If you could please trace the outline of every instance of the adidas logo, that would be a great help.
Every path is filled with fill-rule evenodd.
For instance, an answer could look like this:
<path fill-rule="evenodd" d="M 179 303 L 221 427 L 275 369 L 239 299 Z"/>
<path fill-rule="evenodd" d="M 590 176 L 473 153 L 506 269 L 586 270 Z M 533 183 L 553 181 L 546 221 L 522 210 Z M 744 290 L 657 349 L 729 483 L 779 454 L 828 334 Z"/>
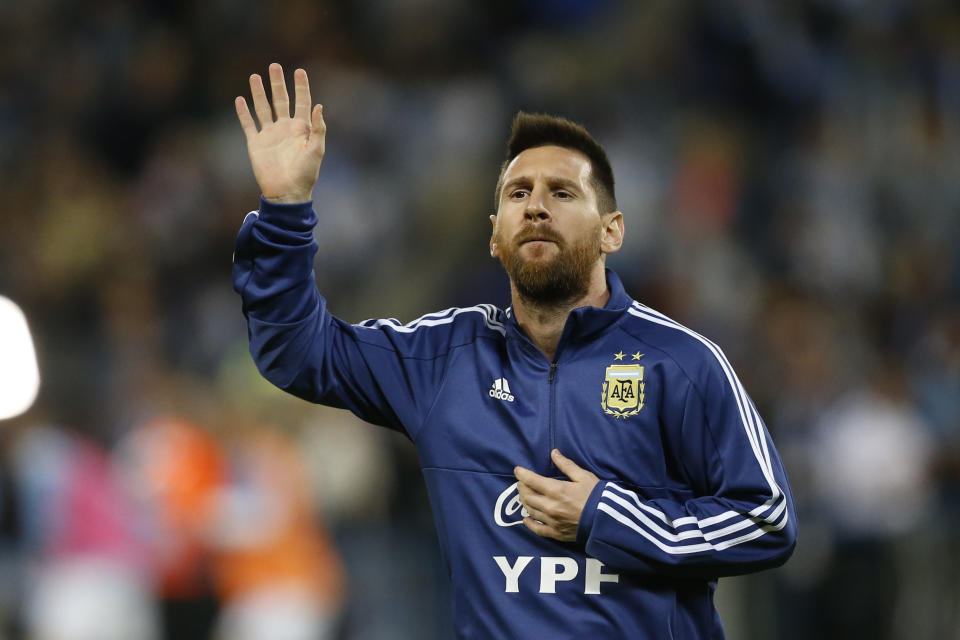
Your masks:
<path fill-rule="evenodd" d="M 511 393 L 508 382 L 505 378 L 499 378 L 494 381 L 492 387 L 489 391 L 489 397 L 496 398 L 508 402 L 514 402 L 515 398 Z"/>

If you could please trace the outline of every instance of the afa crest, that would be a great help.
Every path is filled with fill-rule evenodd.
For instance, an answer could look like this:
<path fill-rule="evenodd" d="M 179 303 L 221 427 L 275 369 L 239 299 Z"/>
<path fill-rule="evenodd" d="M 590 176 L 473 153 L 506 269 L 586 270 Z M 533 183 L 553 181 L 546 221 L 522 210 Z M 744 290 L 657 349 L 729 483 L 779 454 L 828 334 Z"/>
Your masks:
<path fill-rule="evenodd" d="M 601 405 L 605 413 L 620 418 L 624 418 L 637 414 L 643 408 L 645 384 L 644 379 L 644 367 L 639 364 L 612 364 L 606 368 L 605 378 L 603 384 Z M 622 360 L 623 355 L 622 351 L 614 356 L 616 360 Z M 633 356 L 633 360 L 639 360 L 642 354 L 638 353 Z"/>

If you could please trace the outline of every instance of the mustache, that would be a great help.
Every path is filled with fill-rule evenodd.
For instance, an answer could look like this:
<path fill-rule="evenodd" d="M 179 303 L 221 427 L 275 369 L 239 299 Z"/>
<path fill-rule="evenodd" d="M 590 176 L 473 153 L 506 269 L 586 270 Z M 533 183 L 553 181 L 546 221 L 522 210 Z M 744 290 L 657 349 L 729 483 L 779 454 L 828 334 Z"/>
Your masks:
<path fill-rule="evenodd" d="M 555 242 L 559 245 L 563 243 L 563 240 L 559 233 L 546 226 L 535 226 L 521 230 L 515 238 L 515 243 L 519 245 L 532 240 L 542 240 Z"/>

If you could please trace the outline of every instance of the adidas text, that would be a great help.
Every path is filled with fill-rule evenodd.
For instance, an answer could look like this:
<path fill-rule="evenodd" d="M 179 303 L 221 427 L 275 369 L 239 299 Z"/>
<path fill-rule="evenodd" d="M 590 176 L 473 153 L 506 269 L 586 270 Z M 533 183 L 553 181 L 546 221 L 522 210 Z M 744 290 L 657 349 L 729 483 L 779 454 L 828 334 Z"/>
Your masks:
<path fill-rule="evenodd" d="M 492 387 L 489 391 L 489 396 L 501 400 L 508 402 L 514 402 L 515 398 L 513 394 L 510 391 L 509 384 L 505 378 L 501 378 L 494 381 Z"/>

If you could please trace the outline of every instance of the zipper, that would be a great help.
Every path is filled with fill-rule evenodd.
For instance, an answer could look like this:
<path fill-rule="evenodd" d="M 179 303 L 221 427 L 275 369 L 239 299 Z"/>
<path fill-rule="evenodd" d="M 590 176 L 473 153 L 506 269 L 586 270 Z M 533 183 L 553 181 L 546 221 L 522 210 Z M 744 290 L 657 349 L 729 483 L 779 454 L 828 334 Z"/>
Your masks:
<path fill-rule="evenodd" d="M 550 401 L 548 429 L 549 441 L 549 450 L 547 454 L 548 462 L 548 468 L 551 474 L 555 474 L 558 470 L 552 459 L 550 452 L 556 447 L 555 440 L 556 403 L 556 386 L 555 381 L 558 365 L 556 361 L 551 362 L 548 382 L 550 389 Z"/>

